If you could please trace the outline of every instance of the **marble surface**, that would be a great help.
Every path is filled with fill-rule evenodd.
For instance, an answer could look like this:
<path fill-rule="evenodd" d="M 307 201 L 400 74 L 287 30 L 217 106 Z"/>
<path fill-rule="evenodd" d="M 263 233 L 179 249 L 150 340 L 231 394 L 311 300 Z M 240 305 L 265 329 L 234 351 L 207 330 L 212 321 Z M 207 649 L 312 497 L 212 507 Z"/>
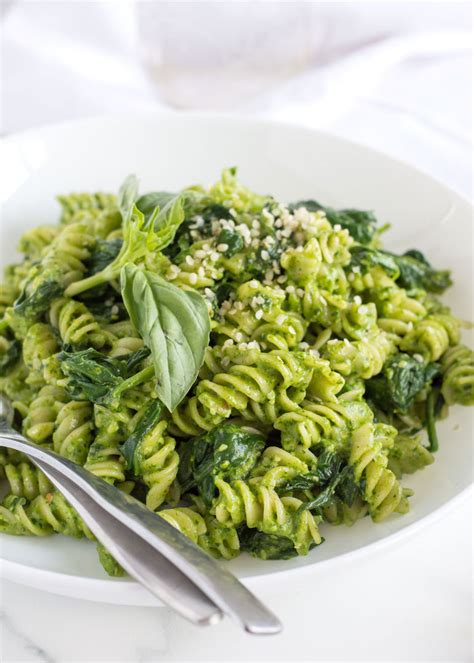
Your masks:
<path fill-rule="evenodd" d="M 399 544 L 380 553 L 344 563 L 327 573 L 317 575 L 311 580 L 295 577 L 262 585 L 255 592 L 271 606 L 284 622 L 285 630 L 281 635 L 260 638 L 243 633 L 227 619 L 217 626 L 200 629 L 185 622 L 165 609 L 116 606 L 69 599 L 5 582 L 0 583 L 0 649 L 2 663 L 96 663 L 100 662 L 131 663 L 229 661 L 302 661 L 427 662 L 466 663 L 471 660 L 472 596 L 469 579 L 472 571 L 472 501 L 467 499 L 450 514 Z"/>
<path fill-rule="evenodd" d="M 274 609 L 286 626 L 282 635 L 263 638 L 243 634 L 228 619 L 217 626 L 200 630 L 186 623 L 165 609 L 114 606 L 70 599 L 0 581 L 0 658 L 3 663 L 103 662 L 132 663 L 163 661 L 336 661 L 465 662 L 472 660 L 472 500 L 468 499 L 434 523 L 395 546 L 345 563 L 311 578 L 280 579 L 259 584 L 255 592 Z M 350 3 L 357 21 L 351 21 L 350 30 L 336 18 L 329 20 L 325 36 L 333 38 L 335 51 L 327 54 L 326 63 L 318 72 L 307 72 L 285 85 L 234 109 L 330 130 L 413 163 L 472 199 L 472 61 L 466 43 L 471 23 L 469 3 L 434 3 Z M 117 3 L 123 10 L 110 16 L 111 3 L 57 3 L 58 11 L 52 20 L 52 4 L 14 1 L 2 4 L 5 18 L 2 51 L 4 58 L 4 132 L 89 114 L 164 105 L 163 98 L 151 88 L 150 80 L 138 74 L 129 38 L 129 3 Z M 346 52 L 347 33 L 353 34 L 355 24 L 364 48 Z M 25 103 L 25 90 L 42 103 Z M 411 38 L 404 41 L 402 23 L 409 25 Z M 435 32 L 416 38 L 418 26 Z M 398 29 L 400 38 L 384 40 Z M 366 65 L 383 62 L 387 65 L 379 69 Z M 96 68 L 86 66 L 93 56 Z M 343 3 L 321 3 L 329 8 Z M 459 32 L 440 33 L 445 27 Z"/>

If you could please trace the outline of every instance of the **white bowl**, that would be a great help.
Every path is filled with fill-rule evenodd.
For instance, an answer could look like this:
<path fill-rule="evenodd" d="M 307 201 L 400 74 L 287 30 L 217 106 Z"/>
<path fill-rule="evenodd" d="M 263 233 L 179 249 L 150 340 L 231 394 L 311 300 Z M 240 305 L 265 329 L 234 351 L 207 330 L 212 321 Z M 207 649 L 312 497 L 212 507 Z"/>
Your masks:
<path fill-rule="evenodd" d="M 269 193 L 284 201 L 313 197 L 330 205 L 373 209 L 381 222 L 393 224 L 383 240 L 393 250 L 420 248 L 435 265 L 451 268 L 455 284 L 445 298 L 458 317 L 472 319 L 472 207 L 467 201 L 435 180 L 401 162 L 336 137 L 288 125 L 220 116 L 185 114 L 142 114 L 91 119 L 33 130 L 6 138 L 2 152 L 5 164 L 1 182 L 5 196 L 2 219 L 2 264 L 13 261 L 19 234 L 34 225 L 55 221 L 58 215 L 57 194 L 73 191 L 115 191 L 128 173 L 138 174 L 143 192 L 154 189 L 175 190 L 192 183 L 211 183 L 217 179 L 223 166 L 238 165 L 240 178 L 258 192 Z M 415 491 L 408 516 L 395 516 L 376 526 L 366 518 L 351 528 L 322 526 L 326 541 L 305 557 L 287 561 L 266 562 L 243 556 L 229 563 L 230 568 L 252 586 L 258 579 L 268 581 L 278 573 L 317 572 L 350 556 L 391 544 L 448 509 L 469 488 L 472 479 L 471 434 L 473 409 L 453 407 L 449 418 L 439 424 L 440 447 L 435 464 L 403 481 Z M 57 536 L 41 539 L 0 536 L 1 569 L 5 578 L 72 597 L 134 605 L 159 605 L 158 601 L 134 581 L 108 578 L 98 562 L 94 544 Z"/>

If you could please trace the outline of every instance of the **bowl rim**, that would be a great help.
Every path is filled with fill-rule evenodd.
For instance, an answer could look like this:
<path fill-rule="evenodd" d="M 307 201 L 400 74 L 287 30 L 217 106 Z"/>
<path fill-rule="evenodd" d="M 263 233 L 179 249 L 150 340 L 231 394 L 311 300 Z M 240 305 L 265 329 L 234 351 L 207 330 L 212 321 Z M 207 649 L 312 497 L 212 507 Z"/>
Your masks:
<path fill-rule="evenodd" d="M 267 126 L 319 136 L 389 161 L 423 177 L 435 186 L 455 196 L 460 203 L 466 205 L 474 219 L 474 205 L 466 195 L 423 170 L 402 159 L 380 150 L 329 131 L 314 128 L 294 122 L 256 116 L 243 115 L 238 113 L 197 111 L 182 112 L 159 108 L 114 113 L 95 114 L 81 118 L 43 124 L 20 131 L 6 134 L 0 138 L 0 143 L 11 143 L 64 130 L 83 129 L 110 122 L 128 122 L 144 118 L 157 121 L 169 119 L 187 122 L 216 122 L 260 127 Z M 70 596 L 75 588 L 87 600 L 111 603 L 123 592 L 141 590 L 132 603 L 128 600 L 127 605 L 163 605 L 136 582 L 130 579 L 96 578 L 43 569 L 14 561 L 2 559 L 0 554 L 0 577 L 25 585 L 38 586 L 41 578 L 41 589 L 48 591 L 47 585 L 49 580 L 54 586 L 49 591 Z M 473 476 L 471 471 L 470 483 L 446 502 L 415 521 L 375 541 L 360 545 L 352 550 L 338 554 L 326 559 L 291 568 L 282 568 L 263 574 L 253 570 L 248 574 L 238 576 L 242 582 L 250 587 L 257 587 L 260 583 L 277 576 L 281 579 L 295 573 L 306 574 L 328 569 L 349 558 L 354 559 L 373 554 L 399 541 L 406 539 L 443 517 L 474 493 Z M 99 595 L 104 591 L 104 597 L 97 597 L 92 593 L 87 597 L 86 592 L 93 589 Z M 145 602 L 145 596 L 152 597 L 153 603 Z M 57 585 L 64 585 L 66 591 L 60 592 Z"/>
<path fill-rule="evenodd" d="M 359 141 L 351 139 L 333 132 L 285 120 L 247 115 L 235 112 L 201 111 L 196 110 L 188 111 L 180 111 L 164 108 L 129 111 L 119 111 L 115 113 L 98 113 L 79 118 L 73 118 L 57 122 L 45 123 L 18 131 L 7 133 L 0 137 L 0 142 L 13 143 L 18 140 L 27 139 L 30 135 L 46 133 L 53 131 L 71 129 L 75 127 L 86 127 L 93 124 L 119 120 L 128 121 L 142 117 L 159 120 L 163 117 L 182 120 L 186 122 L 193 121 L 237 122 L 243 124 L 258 126 L 269 126 L 327 137 L 332 141 L 351 146 L 353 148 L 371 153 L 382 159 L 387 159 L 396 164 L 417 173 L 448 192 L 453 193 L 464 203 L 471 207 L 471 213 L 474 214 L 474 187 L 472 200 L 463 192 L 454 187 L 448 185 L 440 179 L 404 159 L 397 157 Z"/>
<path fill-rule="evenodd" d="M 136 595 L 133 601 L 123 601 L 127 605 L 166 607 L 135 580 L 126 578 L 95 578 L 47 570 L 0 558 L 0 577 L 18 584 L 37 587 L 36 581 L 41 580 L 41 590 L 72 597 L 71 590 L 81 594 L 82 599 L 97 602 L 114 604 L 121 594 L 127 591 Z M 328 559 L 317 561 L 298 567 L 276 570 L 270 573 L 237 576 L 241 582 L 251 589 L 257 589 L 267 580 L 277 577 L 281 580 L 295 574 L 306 575 L 324 571 L 349 559 L 353 560 L 373 555 L 391 546 L 396 542 L 405 541 L 449 514 L 456 507 L 474 497 L 474 484 L 470 484 L 442 506 L 397 531 L 371 543 L 361 545 L 353 550 L 338 554 Z M 51 589 L 42 585 L 52 583 Z M 64 588 L 65 592 L 58 590 L 59 586 Z M 96 592 L 87 595 L 88 590 Z"/>

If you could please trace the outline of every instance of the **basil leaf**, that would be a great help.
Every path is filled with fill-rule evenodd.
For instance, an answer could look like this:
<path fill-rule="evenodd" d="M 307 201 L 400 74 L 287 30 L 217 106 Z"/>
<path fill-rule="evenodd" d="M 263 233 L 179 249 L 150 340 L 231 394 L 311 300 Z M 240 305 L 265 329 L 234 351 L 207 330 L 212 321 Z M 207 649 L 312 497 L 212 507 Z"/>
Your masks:
<path fill-rule="evenodd" d="M 138 193 L 138 180 L 136 176 L 132 174 L 127 177 L 119 189 L 117 200 L 118 207 L 121 213 L 123 222 L 125 223 L 130 221 L 135 203 Z"/>
<path fill-rule="evenodd" d="M 148 222 L 154 229 L 154 234 L 156 238 L 157 246 L 157 250 L 161 250 L 167 246 L 173 241 L 178 229 L 184 221 L 185 216 L 183 204 L 184 198 L 182 194 L 181 193 L 169 200 L 163 208 L 156 207 L 154 211 L 151 215 Z"/>
<path fill-rule="evenodd" d="M 139 210 L 145 215 L 145 219 L 148 220 L 153 213 L 156 207 L 162 208 L 168 204 L 177 194 L 166 192 L 151 192 L 143 195 L 137 200 L 136 204 Z"/>
<path fill-rule="evenodd" d="M 122 270 L 121 275 L 122 298 L 132 321 L 145 343 L 151 350 L 158 384 L 157 392 L 160 399 L 170 411 L 174 410 L 187 393 L 194 382 L 204 359 L 204 352 L 209 342 L 210 328 L 210 321 L 206 303 L 203 297 L 197 293 L 181 290 L 164 279 L 146 270 L 142 270 L 131 264 L 127 264 Z"/>

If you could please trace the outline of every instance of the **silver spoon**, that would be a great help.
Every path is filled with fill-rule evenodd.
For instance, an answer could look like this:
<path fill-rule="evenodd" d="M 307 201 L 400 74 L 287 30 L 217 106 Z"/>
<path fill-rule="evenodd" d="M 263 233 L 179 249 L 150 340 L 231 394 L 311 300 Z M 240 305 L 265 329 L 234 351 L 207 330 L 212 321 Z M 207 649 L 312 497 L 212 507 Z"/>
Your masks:
<path fill-rule="evenodd" d="M 31 442 L 14 430 L 7 421 L 8 405 L 2 397 L 0 415 L 0 445 L 25 453 L 47 476 L 79 513 L 94 534 L 107 548 L 128 573 L 169 606 L 191 621 L 200 625 L 216 623 L 226 613 L 251 634 L 273 634 L 281 631 L 282 624 L 260 601 L 231 574 L 170 524 L 133 498 L 92 474 L 79 465 Z"/>

